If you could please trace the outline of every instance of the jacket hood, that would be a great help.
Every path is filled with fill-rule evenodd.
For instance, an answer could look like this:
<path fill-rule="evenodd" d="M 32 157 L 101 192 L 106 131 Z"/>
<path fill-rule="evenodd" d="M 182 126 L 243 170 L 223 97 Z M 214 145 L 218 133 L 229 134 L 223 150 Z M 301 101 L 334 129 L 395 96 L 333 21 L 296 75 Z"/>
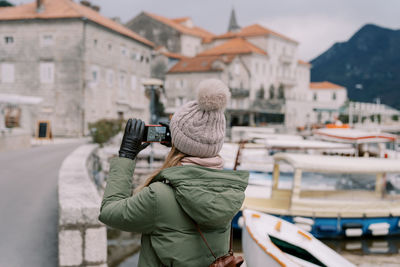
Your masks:
<path fill-rule="evenodd" d="M 245 197 L 244 192 L 247 186 L 249 174 L 247 171 L 217 170 L 198 166 L 177 166 L 162 170 L 154 181 L 160 181 L 167 180 L 174 189 L 176 199 L 184 211 L 199 225 L 212 228 L 226 226 L 240 209 Z"/>

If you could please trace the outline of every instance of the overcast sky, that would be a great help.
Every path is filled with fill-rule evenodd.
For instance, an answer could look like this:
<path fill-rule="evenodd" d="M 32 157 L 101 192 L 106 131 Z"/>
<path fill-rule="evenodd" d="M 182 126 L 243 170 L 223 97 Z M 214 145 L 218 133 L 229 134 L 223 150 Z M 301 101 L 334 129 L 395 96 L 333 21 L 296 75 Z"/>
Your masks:
<path fill-rule="evenodd" d="M 286 35 L 300 42 L 300 57 L 305 60 L 310 60 L 317 56 L 338 41 L 345 41 L 363 25 L 367 23 L 372 23 L 382 26 L 396 29 L 400 29 L 400 0 L 394 0 L 92 0 L 92 3 L 101 6 L 101 14 L 110 17 L 119 16 L 124 23 L 144 10 L 171 18 L 176 17 L 191 16 L 195 24 L 217 34 L 222 33 L 226 31 L 232 6 L 235 8 L 239 25 L 244 26 L 254 23 L 259 23 L 271 29 Z M 10 0 L 15 4 L 33 2 L 33 0 Z"/>

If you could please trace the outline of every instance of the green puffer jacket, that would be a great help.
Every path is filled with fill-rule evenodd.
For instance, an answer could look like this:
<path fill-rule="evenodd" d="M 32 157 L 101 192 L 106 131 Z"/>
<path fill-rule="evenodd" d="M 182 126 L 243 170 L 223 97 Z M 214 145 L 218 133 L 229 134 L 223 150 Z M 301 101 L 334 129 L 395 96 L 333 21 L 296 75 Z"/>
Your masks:
<path fill-rule="evenodd" d="M 165 169 L 156 177 L 154 182 L 135 195 L 131 194 L 131 182 L 135 166 L 134 161 L 124 158 L 113 158 L 110 164 L 110 174 L 108 178 L 100 213 L 99 220 L 112 227 L 125 231 L 138 232 L 142 233 L 142 244 L 139 261 L 139 267 L 167 266 L 206 267 L 215 260 L 202 240 L 193 223 L 184 211 L 198 223 L 214 253 L 219 257 L 225 255 L 229 250 L 230 227 L 231 220 L 241 207 L 244 199 L 244 191 L 248 182 L 248 172 L 242 171 L 217 170 L 196 166 L 179 166 Z M 169 184 L 162 182 L 167 180 Z"/>

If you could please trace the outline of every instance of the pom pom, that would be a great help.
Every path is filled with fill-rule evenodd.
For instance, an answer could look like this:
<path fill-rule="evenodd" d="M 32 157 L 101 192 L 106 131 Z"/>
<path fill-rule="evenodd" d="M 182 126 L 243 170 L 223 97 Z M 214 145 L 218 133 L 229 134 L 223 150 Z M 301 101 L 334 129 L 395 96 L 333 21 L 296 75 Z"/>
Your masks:
<path fill-rule="evenodd" d="M 221 81 L 217 79 L 208 79 L 201 82 L 200 83 L 197 88 L 197 101 L 200 109 L 206 111 L 220 110 L 224 110 L 230 97 L 230 93 L 228 87 Z"/>

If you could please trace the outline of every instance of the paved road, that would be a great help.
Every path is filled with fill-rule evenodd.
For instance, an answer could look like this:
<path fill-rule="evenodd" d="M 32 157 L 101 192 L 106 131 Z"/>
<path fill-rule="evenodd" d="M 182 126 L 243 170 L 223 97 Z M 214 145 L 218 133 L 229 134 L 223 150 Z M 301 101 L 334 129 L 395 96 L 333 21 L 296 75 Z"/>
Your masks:
<path fill-rule="evenodd" d="M 9 152 L 0 152 L 0 267 L 18 267 L 27 266 L 38 267 L 57 266 L 58 262 L 57 220 L 58 216 L 57 191 L 57 179 L 58 171 L 64 158 L 84 141 L 60 145 L 49 145 Z"/>

